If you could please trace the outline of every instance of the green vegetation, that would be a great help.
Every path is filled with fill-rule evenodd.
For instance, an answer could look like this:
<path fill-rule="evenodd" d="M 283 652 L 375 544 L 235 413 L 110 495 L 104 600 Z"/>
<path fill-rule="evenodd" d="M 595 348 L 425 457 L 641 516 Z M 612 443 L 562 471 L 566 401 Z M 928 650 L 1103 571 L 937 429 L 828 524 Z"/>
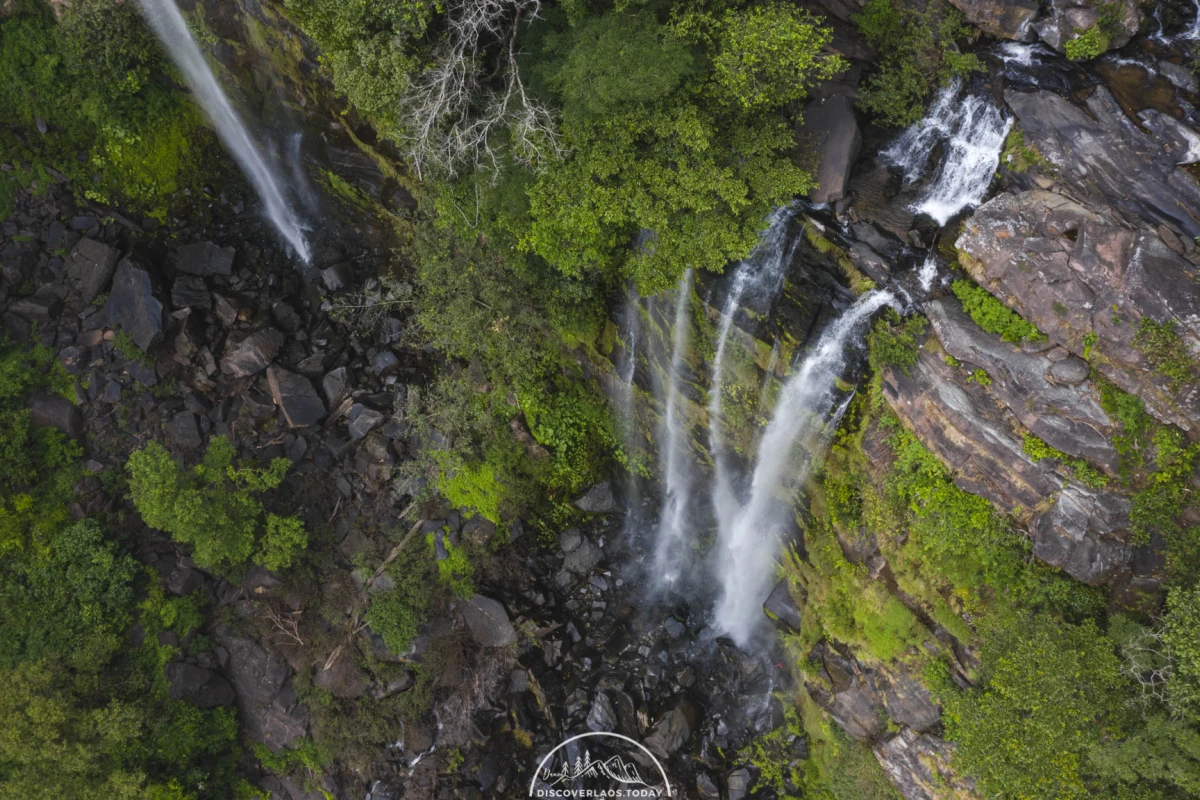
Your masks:
<path fill-rule="evenodd" d="M 1073 477 L 1088 486 L 1099 488 L 1107 485 L 1109 479 L 1104 474 L 1082 459 L 1071 457 L 1049 445 L 1039 438 L 1032 434 L 1026 434 L 1023 443 L 1023 451 L 1036 462 L 1049 458 L 1057 460 L 1069 469 Z"/>
<path fill-rule="evenodd" d="M 1014 173 L 1021 174 L 1034 167 L 1047 171 L 1053 171 L 1053 165 L 1033 147 L 1026 144 L 1023 131 L 1015 123 L 1006 137 L 1001 157 L 1001 163 Z"/>
<path fill-rule="evenodd" d="M 430 607 L 432 592 L 430 578 L 432 567 L 432 550 L 427 547 L 410 546 L 403 549 L 388 568 L 386 573 L 394 585 L 391 589 L 374 593 L 364 619 L 393 653 L 405 653 Z"/>
<path fill-rule="evenodd" d="M 1093 26 L 1081 32 L 1075 37 L 1063 42 L 1063 48 L 1068 58 L 1074 61 L 1081 61 L 1093 59 L 1107 51 L 1109 44 L 1109 37 L 1103 32 L 1099 26 Z"/>
<path fill-rule="evenodd" d="M 290 566 L 296 553 L 307 545 L 307 535 L 299 519 L 266 513 L 257 496 L 280 485 L 291 463 L 285 458 L 275 459 L 267 470 L 234 465 L 235 449 L 224 436 L 211 439 L 202 463 L 184 471 L 163 446 L 153 441 L 129 457 L 128 467 L 132 500 L 146 524 L 171 534 L 178 541 L 192 546 L 192 556 L 199 567 L 235 575 L 251 560 L 269 569 L 280 570 Z"/>
<path fill-rule="evenodd" d="M 976 324 L 987 332 L 1000 335 L 1004 341 L 1013 342 L 1024 341 L 1039 341 L 1047 338 L 1033 324 L 1024 320 L 1015 312 L 1008 308 L 986 290 L 972 282 L 964 279 L 953 281 L 952 290 L 956 297 L 962 302 L 964 309 Z"/>
<path fill-rule="evenodd" d="M 877 372 L 886 367 L 896 367 L 909 375 L 919 359 L 919 337 L 925 333 L 928 327 L 928 320 L 923 316 L 916 314 L 903 319 L 894 309 L 888 308 L 885 313 L 875 320 L 868 335 L 869 358 L 872 369 Z"/>
<path fill-rule="evenodd" d="M 61 21 L 42 0 L 15 0 L 13 12 L 0 22 L 0 120 L 0 158 L 15 168 L 0 174 L 0 219 L 8 216 L 14 192 L 29 188 L 43 193 L 58 174 L 69 178 L 76 193 L 96 202 L 127 201 L 153 215 L 163 217 L 172 194 L 199 181 L 201 156 L 212 138 L 184 94 L 170 84 L 172 72 L 133 4 L 86 0 L 59 7 Z"/>
<path fill-rule="evenodd" d="M 934 90 L 958 77 L 984 68 L 976 55 L 959 51 L 956 42 L 970 36 L 971 31 L 960 11 L 943 0 L 933 0 L 921 7 L 894 0 L 868 0 L 863 10 L 852 18 L 869 43 L 880 54 L 877 66 L 859 92 L 859 106 L 881 124 L 900 128 L 914 123 L 923 116 L 926 102 Z"/>
<path fill-rule="evenodd" d="M 1144 316 L 1139 321 L 1133 344 L 1145 355 L 1151 366 L 1170 381 L 1172 388 L 1177 390 L 1196 381 L 1200 371 L 1194 359 L 1176 329 L 1174 319 L 1161 323 Z"/>
<path fill-rule="evenodd" d="M 442 542 L 446 552 L 446 557 L 436 562 L 440 580 L 457 596 L 464 599 L 469 598 L 474 592 L 473 578 L 474 568 L 466 551 L 463 546 L 455 547 L 447 538 Z M 431 533 L 427 537 L 428 544 L 431 549 L 435 547 L 435 534 Z"/>
<path fill-rule="evenodd" d="M 0 444 L 4 457 L 0 474 L 3 532 L 0 542 L 0 714 L 6 722 L 0 737 L 0 797 L 22 798 L 46 796 L 101 800 L 129 798 L 216 800 L 244 792 L 246 784 L 235 776 L 238 725 L 231 709 L 204 710 L 170 698 L 162 667 L 176 649 L 158 643 L 158 635 L 169 630 L 183 640 L 202 621 L 198 611 L 204 596 L 166 599 L 155 576 L 142 571 L 104 517 L 74 521 L 67 509 L 79 476 L 80 447 L 55 431 L 33 425 L 23 403 L 35 391 L 58 388 L 65 377 L 49 352 L 0 343 Z M 145 632 L 139 645 L 128 637 L 135 620 Z"/>

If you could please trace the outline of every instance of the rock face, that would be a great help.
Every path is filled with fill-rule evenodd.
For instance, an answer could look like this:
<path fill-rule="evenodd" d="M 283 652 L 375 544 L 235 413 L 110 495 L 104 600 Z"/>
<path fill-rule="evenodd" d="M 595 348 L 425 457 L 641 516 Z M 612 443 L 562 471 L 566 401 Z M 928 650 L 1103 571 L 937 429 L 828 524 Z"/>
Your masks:
<path fill-rule="evenodd" d="M 162 339 L 164 324 L 164 305 L 160 299 L 156 284 L 150 272 L 126 258 L 117 266 L 112 288 L 107 300 L 106 311 L 110 325 L 124 330 L 142 350 L 149 350 Z"/>
<path fill-rule="evenodd" d="M 1112 3 L 1101 0 L 1050 0 L 1047 15 L 1033 24 L 1033 28 L 1045 43 L 1059 52 L 1064 52 L 1064 42 L 1075 38 L 1082 32 L 1094 28 L 1101 28 L 1108 38 L 1108 50 L 1118 49 L 1126 44 L 1141 26 L 1142 16 L 1136 0 L 1116 0 Z M 1101 22 L 1102 16 L 1106 17 L 1103 26 Z"/>
<path fill-rule="evenodd" d="M 1032 24 L 1038 14 L 1040 6 L 1037 0 L 951 0 L 952 4 L 962 11 L 968 21 L 984 32 L 999 38 L 1025 42 L 1033 39 L 1035 35 Z"/>
<path fill-rule="evenodd" d="M 267 371 L 267 378 L 269 389 L 276 404 L 281 410 L 290 427 L 304 427 L 316 424 L 326 413 L 325 405 L 309 379 L 278 367 L 270 367 Z"/>
<path fill-rule="evenodd" d="M 1191 238 L 1200 234 L 1200 187 L 1178 164 L 1186 155 L 1171 147 L 1171 143 L 1131 124 L 1106 88 L 1097 86 L 1085 102 L 1086 112 L 1061 96 L 1045 91 L 1028 93 L 1006 90 L 1005 98 L 1027 140 L 1058 168 L 1058 178 L 1069 185 L 1074 196 L 1093 209 L 1111 206 L 1129 223 L 1136 226 L 1149 221 L 1164 223 Z"/>
<path fill-rule="evenodd" d="M 1092 585 L 1113 582 L 1127 573 L 1132 554 L 1125 542 L 1129 536 L 1128 501 L 1107 490 L 1090 490 L 1068 481 L 1054 471 L 1052 459 L 1036 463 L 1023 451 L 1023 429 L 984 385 L 966 381 L 960 368 L 945 364 L 945 351 L 932 340 L 925 344 L 910 376 L 892 368 L 883 372 L 883 395 L 901 420 L 949 469 L 957 486 L 987 499 L 1003 513 L 1010 514 L 1029 527 L 1035 538 L 1035 555 L 1081 581 Z"/>
<path fill-rule="evenodd" d="M 810 192 L 809 199 L 815 203 L 828 203 L 838 201 L 845 196 L 851 168 L 858 156 L 861 149 L 862 140 L 851 102 L 845 95 L 837 94 L 820 101 L 815 101 L 807 106 L 804 112 L 803 125 L 799 132 L 805 143 L 818 155 L 818 165 L 815 175 L 818 187 Z"/>
<path fill-rule="evenodd" d="M 284 660 L 270 654 L 254 641 L 234 635 L 228 628 L 219 625 L 215 631 L 217 640 L 229 653 L 226 668 L 236 691 L 240 720 L 250 738 L 266 745 L 276 752 L 291 746 L 299 738 L 305 735 L 307 727 L 307 711 L 301 706 L 291 681 L 291 671 Z"/>
<path fill-rule="evenodd" d="M 878 743 L 873 749 L 876 758 L 905 800 L 947 800 L 951 798 L 975 798 L 974 782 L 956 775 L 949 764 L 954 748 L 952 744 L 932 735 L 905 728 L 897 734 Z"/>
<path fill-rule="evenodd" d="M 80 240 L 73 249 L 67 263 L 67 274 L 78 290 L 84 303 L 90 305 L 104 289 L 112 278 L 120 255 L 116 249 L 93 239 L 85 238 Z"/>
<path fill-rule="evenodd" d="M 974 279 L 1047 334 L 1051 341 L 1079 355 L 1090 351 L 1091 365 L 1120 388 L 1142 398 L 1151 414 L 1188 430 L 1200 423 L 1200 397 L 1196 386 L 1175 387 L 1153 369 L 1146 356 L 1133 343 L 1142 317 L 1162 323 L 1172 320 L 1185 348 L 1200 354 L 1200 281 L 1195 267 L 1169 248 L 1155 231 L 1132 229 L 1054 192 L 1035 190 L 1000 196 L 979 208 L 957 243 L 961 260 Z"/>
<path fill-rule="evenodd" d="M 778 582 L 763 605 L 763 610 L 770 618 L 774 619 L 796 631 L 801 629 L 801 610 L 792 597 L 786 579 Z"/>
<path fill-rule="evenodd" d="M 202 708 L 210 708 L 233 704 L 235 697 L 234 690 L 226 680 L 211 670 L 197 666 L 173 661 L 165 666 L 165 675 L 169 683 L 169 693 L 172 700 L 184 700 Z"/>
<path fill-rule="evenodd" d="M 1024 352 L 1020 346 L 1003 341 L 998 335 L 986 333 L 972 321 L 955 297 L 946 297 L 925 303 L 924 308 L 939 342 L 947 353 L 970 366 L 984 369 L 991 380 L 990 390 L 1028 430 L 1058 450 L 1100 465 L 1109 474 L 1116 475 L 1118 455 L 1110 439 L 1119 430 L 1102 408 L 1099 395 L 1094 386 L 1064 379 L 1072 377 L 1074 372 L 1063 377 L 1061 365 L 1073 366 L 1082 363 L 1082 380 L 1087 378 L 1087 365 L 1070 358 L 1051 360 L 1052 350 L 1036 353 Z"/>

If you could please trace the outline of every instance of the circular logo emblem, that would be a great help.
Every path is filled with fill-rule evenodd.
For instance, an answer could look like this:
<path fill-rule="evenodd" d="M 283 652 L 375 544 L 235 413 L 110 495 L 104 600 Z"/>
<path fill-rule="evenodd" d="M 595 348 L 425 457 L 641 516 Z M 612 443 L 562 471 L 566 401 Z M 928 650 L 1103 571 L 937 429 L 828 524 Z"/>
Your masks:
<path fill-rule="evenodd" d="M 530 798 L 556 798 L 560 800 L 594 800 L 650 798 L 669 798 L 673 796 L 665 770 L 655 756 L 639 742 L 621 734 L 605 732 L 589 732 L 569 738 L 550 751 L 539 764 L 530 785 Z"/>

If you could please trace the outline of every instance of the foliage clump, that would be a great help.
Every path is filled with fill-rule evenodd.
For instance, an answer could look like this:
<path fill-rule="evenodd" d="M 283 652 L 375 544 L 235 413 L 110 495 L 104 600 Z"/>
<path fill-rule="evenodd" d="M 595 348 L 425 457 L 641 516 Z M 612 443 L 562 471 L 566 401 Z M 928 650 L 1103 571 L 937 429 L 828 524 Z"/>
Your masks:
<path fill-rule="evenodd" d="M 266 513 L 257 495 L 280 486 L 291 464 L 286 458 L 276 458 L 266 470 L 234 464 L 235 449 L 225 436 L 211 439 L 202 462 L 188 470 L 182 469 L 163 446 L 153 441 L 131 455 L 127 464 L 132 500 L 146 524 L 171 534 L 176 540 L 192 546 L 193 559 L 199 567 L 233 575 L 252 561 L 274 571 L 289 568 L 297 552 L 307 546 L 307 534 L 300 519 Z"/>
<path fill-rule="evenodd" d="M 1152 367 L 1169 380 L 1173 388 L 1178 389 L 1195 381 L 1200 373 L 1195 360 L 1190 354 L 1187 346 L 1176 329 L 1174 320 L 1168 320 L 1160 323 L 1148 317 L 1142 317 L 1139 321 L 1137 330 L 1133 342 L 1134 346 L 1144 354 Z"/>
<path fill-rule="evenodd" d="M 1026 433 L 1023 442 L 1023 450 L 1033 461 L 1038 462 L 1044 459 L 1055 459 L 1068 468 L 1076 479 L 1088 486 L 1098 488 L 1106 486 L 1109 479 L 1101 472 L 1083 459 L 1071 457 L 1051 446 L 1036 436 Z"/>
<path fill-rule="evenodd" d="M 962 304 L 964 309 L 976 324 L 986 332 L 1000 335 L 1003 340 L 1008 342 L 1029 341 L 1040 341 L 1046 338 L 1035 325 L 1024 320 L 1015 312 L 1008 308 L 985 289 L 970 281 L 963 279 L 953 281 L 952 291 Z"/>
<path fill-rule="evenodd" d="M 919 359 L 920 344 L 919 339 L 927 330 L 929 321 L 922 315 L 913 315 L 902 319 L 894 309 L 888 308 L 882 316 L 875 320 L 868 335 L 869 360 L 872 368 L 877 372 L 887 367 L 896 367 L 908 375 Z"/>

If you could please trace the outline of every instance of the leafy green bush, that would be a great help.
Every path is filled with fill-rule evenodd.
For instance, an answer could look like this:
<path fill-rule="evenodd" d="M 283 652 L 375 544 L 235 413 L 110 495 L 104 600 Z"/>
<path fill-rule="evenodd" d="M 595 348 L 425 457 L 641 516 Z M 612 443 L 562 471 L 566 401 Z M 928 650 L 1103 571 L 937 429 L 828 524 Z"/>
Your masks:
<path fill-rule="evenodd" d="M 291 463 L 286 458 L 275 459 L 267 470 L 234 465 L 235 449 L 224 436 L 210 440 L 203 462 L 189 470 L 183 470 L 164 447 L 153 441 L 131 455 L 127 464 L 133 501 L 146 524 L 169 533 L 178 541 L 192 545 L 193 558 L 198 566 L 228 574 L 241 570 L 250 560 L 272 569 L 283 569 L 290 565 L 295 552 L 307 545 L 307 535 L 298 520 L 266 514 L 257 496 L 280 485 Z"/>
<path fill-rule="evenodd" d="M 869 360 L 873 370 L 877 372 L 886 367 L 896 367 L 909 375 L 919 359 L 919 337 L 924 334 L 928 327 L 928 320 L 923 316 L 915 315 L 902 319 L 894 309 L 888 308 L 882 316 L 875 320 L 868 335 Z"/>
<path fill-rule="evenodd" d="M 1033 324 L 1024 320 L 1015 312 L 1008 308 L 987 291 L 970 281 L 961 279 L 953 281 L 952 291 L 961 302 L 965 310 L 975 323 L 986 332 L 1000 335 L 1003 340 L 1008 342 L 1029 341 L 1039 341 L 1047 338 Z"/>
<path fill-rule="evenodd" d="M 1109 47 L 1109 38 L 1098 25 L 1081 32 L 1076 37 L 1063 41 L 1063 48 L 1069 60 L 1078 61 L 1089 60 L 1103 54 Z"/>
<path fill-rule="evenodd" d="M 1167 612 L 1164 617 L 1163 643 L 1172 660 L 1172 672 L 1167 689 L 1167 703 L 1174 716 L 1185 718 L 1194 724 L 1200 722 L 1200 639 L 1196 636 L 1200 626 L 1200 588 L 1184 588 L 1170 591 L 1167 598 Z"/>
<path fill-rule="evenodd" d="M 429 609 L 432 592 L 429 576 L 432 565 L 431 550 L 425 546 L 410 546 L 403 549 L 387 569 L 387 573 L 395 585 L 391 590 L 374 593 L 364 618 L 374 632 L 382 637 L 389 650 L 395 653 L 405 653 Z"/>

